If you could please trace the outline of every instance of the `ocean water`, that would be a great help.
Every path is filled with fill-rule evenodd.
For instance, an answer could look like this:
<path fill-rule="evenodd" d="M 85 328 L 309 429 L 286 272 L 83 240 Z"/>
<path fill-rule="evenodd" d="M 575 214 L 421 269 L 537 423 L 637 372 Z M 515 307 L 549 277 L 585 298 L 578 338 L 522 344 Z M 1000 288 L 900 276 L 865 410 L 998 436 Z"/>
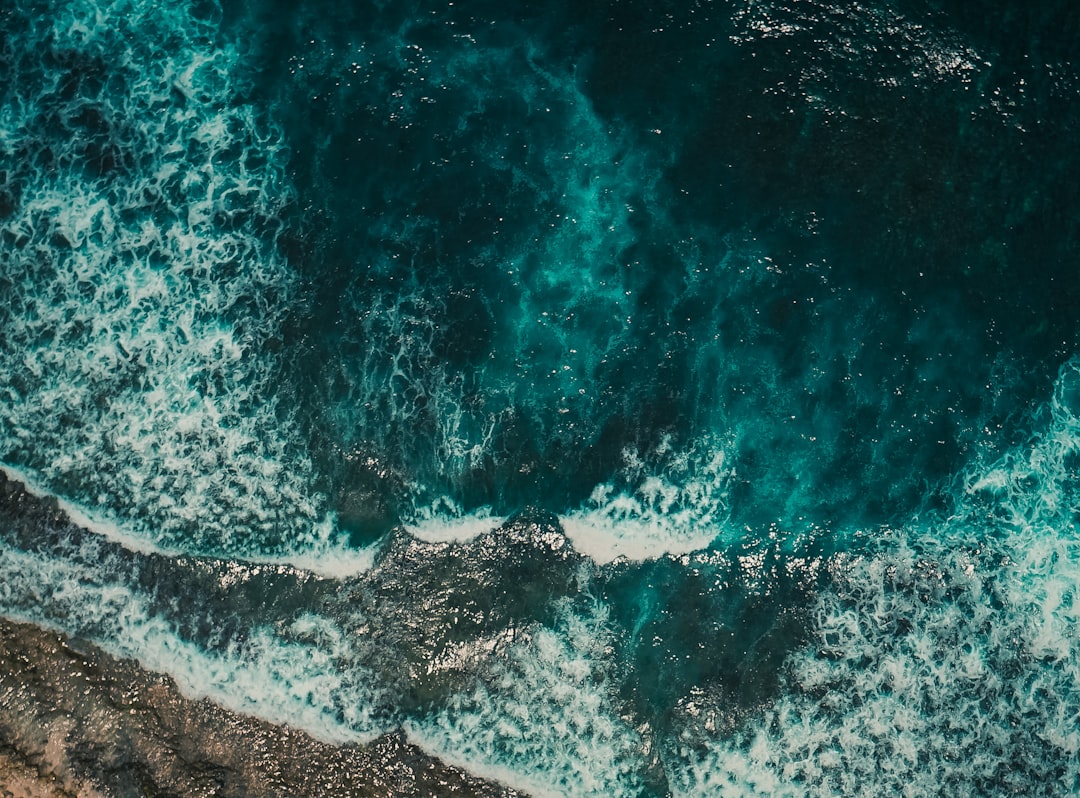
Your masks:
<path fill-rule="evenodd" d="M 12 0 L 0 9 L 0 467 L 0 613 L 83 638 L 173 677 L 185 692 L 340 743 L 395 730 L 447 761 L 536 796 L 1073 794 L 1080 791 L 1080 536 L 1080 189 L 1080 18 L 1064 0 L 977 6 L 952 0 L 529 3 L 282 0 Z"/>

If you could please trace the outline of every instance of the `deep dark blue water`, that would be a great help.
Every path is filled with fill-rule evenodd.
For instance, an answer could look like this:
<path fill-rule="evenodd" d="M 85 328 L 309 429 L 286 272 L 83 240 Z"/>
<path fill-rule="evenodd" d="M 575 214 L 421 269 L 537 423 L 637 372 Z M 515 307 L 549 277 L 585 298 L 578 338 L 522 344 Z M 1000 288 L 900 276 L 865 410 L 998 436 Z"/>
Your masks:
<path fill-rule="evenodd" d="M 87 638 L 175 677 L 185 691 L 340 742 L 398 729 L 436 755 L 535 795 L 1067 794 L 1080 790 L 1077 512 L 1080 507 L 1080 280 L 1076 275 L 1080 211 L 1080 19 L 1065 1 L 979 6 L 961 2 L 491 3 L 14 1 L 0 10 L 0 461 L 8 475 L 55 499 L 77 525 L 0 528 L 0 613 Z"/>

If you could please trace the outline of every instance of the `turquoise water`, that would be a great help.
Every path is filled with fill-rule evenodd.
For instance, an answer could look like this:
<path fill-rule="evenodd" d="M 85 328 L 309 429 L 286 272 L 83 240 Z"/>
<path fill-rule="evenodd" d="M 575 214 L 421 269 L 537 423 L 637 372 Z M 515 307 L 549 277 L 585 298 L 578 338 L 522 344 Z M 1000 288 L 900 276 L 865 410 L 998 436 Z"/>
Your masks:
<path fill-rule="evenodd" d="M 0 613 L 78 635 L 175 677 L 185 691 L 336 741 L 363 740 L 393 729 L 449 761 L 535 795 L 1065 794 L 1080 790 L 1076 524 L 1080 438 L 1079 283 L 1075 277 L 1080 80 L 1076 17 L 1062 1 L 986 10 L 954 2 L 641 4 L 66 2 L 18 0 L 0 12 L 0 456 L 5 472 L 60 508 L 33 513 L 10 481 L 0 511 Z"/>

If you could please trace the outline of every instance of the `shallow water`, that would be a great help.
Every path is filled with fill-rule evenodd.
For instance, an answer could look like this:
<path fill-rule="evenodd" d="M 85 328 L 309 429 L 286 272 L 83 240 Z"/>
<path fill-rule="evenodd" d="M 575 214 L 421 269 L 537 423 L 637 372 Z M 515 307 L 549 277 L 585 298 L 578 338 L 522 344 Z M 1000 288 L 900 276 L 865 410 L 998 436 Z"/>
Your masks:
<path fill-rule="evenodd" d="M 1074 132 L 1080 119 L 1075 17 L 1064 3 L 1042 2 L 990 15 L 959 3 L 475 4 L 274 2 L 59 3 L 19 0 L 0 15 L 0 464 L 57 510 L 30 512 L 10 481 L 0 531 L 0 613 L 90 640 L 176 678 L 183 690 L 338 743 L 398 730 L 444 760 L 536 795 L 854 794 L 860 791 L 1054 795 L 1079 789 L 1074 588 L 1080 385 Z"/>

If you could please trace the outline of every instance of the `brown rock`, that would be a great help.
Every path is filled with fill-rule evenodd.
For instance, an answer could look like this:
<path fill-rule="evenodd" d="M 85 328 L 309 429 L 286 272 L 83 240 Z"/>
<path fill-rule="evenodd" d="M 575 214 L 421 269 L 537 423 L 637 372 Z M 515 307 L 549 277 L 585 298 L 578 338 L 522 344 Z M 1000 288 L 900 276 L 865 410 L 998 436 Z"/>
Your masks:
<path fill-rule="evenodd" d="M 136 662 L 114 659 L 95 647 L 32 626 L 0 619 L 0 796 L 31 797 L 126 798 L 130 796 L 343 796 L 507 796 L 518 796 L 516 792 L 482 781 L 427 755 L 398 735 L 387 735 L 368 745 L 336 746 L 313 739 L 306 733 L 230 712 L 206 700 L 184 699 L 170 678 L 145 671 Z"/>

